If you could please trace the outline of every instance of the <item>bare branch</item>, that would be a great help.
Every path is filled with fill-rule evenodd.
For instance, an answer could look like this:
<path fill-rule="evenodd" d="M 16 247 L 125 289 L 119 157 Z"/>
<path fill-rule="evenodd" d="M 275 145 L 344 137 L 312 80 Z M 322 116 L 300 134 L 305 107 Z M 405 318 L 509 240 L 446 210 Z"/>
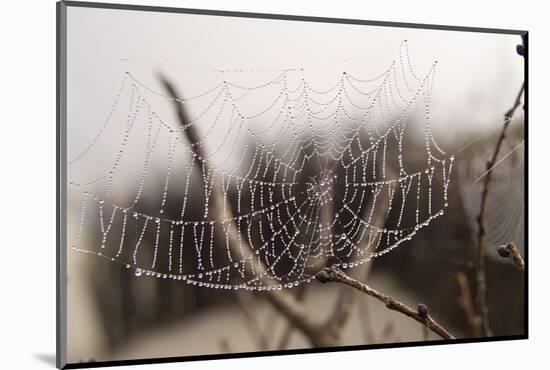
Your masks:
<path fill-rule="evenodd" d="M 476 273 L 477 291 L 476 302 L 478 315 L 481 315 L 483 333 L 488 336 L 492 335 L 489 319 L 489 311 L 487 303 L 485 263 L 484 236 L 486 232 L 484 223 L 485 219 L 485 211 L 487 206 L 489 190 L 492 177 L 492 171 L 489 171 L 484 178 L 482 190 L 480 212 L 478 218 L 477 253 L 476 266 Z M 524 82 L 515 100 L 513 106 L 505 113 L 503 126 L 491 159 L 487 164 L 488 169 L 493 168 L 496 162 L 506 135 L 507 128 L 516 110 L 519 106 L 521 102 L 521 97 L 525 87 Z"/>
<path fill-rule="evenodd" d="M 318 280 L 322 282 L 337 282 L 345 284 L 360 291 L 381 301 L 385 304 L 388 309 L 397 311 L 416 320 L 441 337 L 445 339 L 454 339 L 456 338 L 452 335 L 431 317 L 426 306 L 422 304 L 419 304 L 418 309 L 414 310 L 391 296 L 386 295 L 350 277 L 335 266 L 324 268 L 318 275 Z"/>

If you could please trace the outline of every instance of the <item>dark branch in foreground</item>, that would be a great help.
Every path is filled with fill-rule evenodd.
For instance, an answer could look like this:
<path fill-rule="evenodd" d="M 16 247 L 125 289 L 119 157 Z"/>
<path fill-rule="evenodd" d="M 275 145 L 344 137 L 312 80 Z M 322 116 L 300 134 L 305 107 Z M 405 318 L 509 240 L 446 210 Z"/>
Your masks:
<path fill-rule="evenodd" d="M 483 181 L 480 212 L 478 218 L 477 252 L 476 267 L 477 295 L 476 301 L 478 314 L 481 316 L 482 324 L 482 328 L 485 335 L 492 336 L 489 320 L 489 312 L 487 302 L 485 264 L 484 238 L 486 232 L 484 223 L 485 215 L 485 211 L 487 206 L 489 190 L 492 177 L 492 171 L 488 171 Z M 500 150 L 506 136 L 507 127 L 508 127 L 516 110 L 520 105 L 525 85 L 524 83 L 517 95 L 513 105 L 504 115 L 504 121 L 500 135 L 497 142 L 491 159 L 487 164 L 487 169 L 492 169 L 497 161 Z"/>
<path fill-rule="evenodd" d="M 508 244 L 498 247 L 497 251 L 500 256 L 504 258 L 511 258 L 514 263 L 520 271 L 525 272 L 525 264 L 523 259 L 517 247 L 513 241 L 510 241 Z"/>
<path fill-rule="evenodd" d="M 358 290 L 383 302 L 388 309 L 397 311 L 416 320 L 444 339 L 455 339 L 455 337 L 451 334 L 431 317 L 427 306 L 419 303 L 417 311 L 411 308 L 392 297 L 384 294 L 350 277 L 336 267 L 332 266 L 323 269 L 317 274 L 317 278 L 321 283 L 332 282 L 337 282 L 342 283 Z"/>

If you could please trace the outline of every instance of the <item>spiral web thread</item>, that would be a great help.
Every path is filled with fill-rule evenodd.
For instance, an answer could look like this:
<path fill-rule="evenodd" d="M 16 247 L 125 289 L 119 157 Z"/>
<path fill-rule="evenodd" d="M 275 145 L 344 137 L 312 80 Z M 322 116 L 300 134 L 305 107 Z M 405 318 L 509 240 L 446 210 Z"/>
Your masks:
<path fill-rule="evenodd" d="M 430 103 L 437 62 L 422 77 L 413 71 L 406 41 L 403 41 L 389 67 L 372 79 L 359 78 L 347 71 L 340 72 L 330 80 L 337 81 L 327 88 L 318 89 L 306 79 L 307 70 L 296 68 L 273 71 L 274 78 L 252 71 L 214 71 L 221 78 L 218 84 L 192 97 L 173 98 L 147 86 L 127 71 L 109 114 L 95 137 L 82 151 L 68 162 L 69 169 L 85 168 L 93 153 L 102 153 L 105 137 L 119 140 L 111 165 L 100 177 L 85 182 L 69 177 L 70 188 L 80 199 L 80 219 L 72 247 L 77 251 L 102 257 L 125 266 L 136 275 L 176 280 L 207 288 L 261 290 L 289 288 L 311 281 L 317 271 L 329 261 L 343 269 L 352 268 L 383 254 L 410 240 L 418 232 L 444 213 L 453 160 L 437 146 L 430 130 Z M 197 110 L 183 125 L 163 119 L 152 107 L 158 100 Z M 416 146 L 414 155 L 422 157 L 422 168 L 408 169 L 404 148 L 412 115 L 417 136 L 423 136 L 424 143 Z M 124 167 L 128 156 L 141 163 L 139 174 L 129 182 Z M 246 85 L 235 82 L 235 78 L 246 74 L 247 78 L 262 78 L 262 83 Z M 193 127 L 200 135 L 196 142 L 191 144 L 183 133 Z M 381 211 L 392 224 L 376 225 L 372 217 Z M 202 214 L 192 213 L 189 203 L 200 197 Z M 138 154 L 127 153 L 134 142 L 143 143 Z M 125 119 L 115 119 L 125 101 L 127 113 Z M 124 183 L 125 196 L 115 196 L 118 183 Z M 143 196 L 154 188 L 158 194 L 157 198 Z M 223 214 L 216 212 L 216 202 L 223 202 Z M 202 159 L 195 147 L 200 147 L 207 157 Z M 238 238 L 231 237 L 231 229 L 238 230 Z M 120 129 L 118 134 L 108 134 L 113 127 Z M 164 175 L 153 178 L 153 170 Z M 305 176 L 309 167 L 317 169 Z"/>
<path fill-rule="evenodd" d="M 525 222 L 524 146 L 522 138 L 511 138 L 504 142 L 500 158 L 496 161 L 498 165 L 491 169 L 492 174 L 486 209 L 484 215 L 485 230 L 484 244 L 490 252 L 489 256 L 496 257 L 496 246 L 504 245 L 512 240 L 523 253 L 525 234 Z M 479 229 L 478 218 L 481 202 L 483 180 L 475 181 L 487 171 L 487 163 L 485 159 L 489 157 L 490 152 L 483 152 L 468 162 L 460 162 L 459 171 L 461 181 L 460 188 L 461 198 L 473 235 L 477 234 Z"/>

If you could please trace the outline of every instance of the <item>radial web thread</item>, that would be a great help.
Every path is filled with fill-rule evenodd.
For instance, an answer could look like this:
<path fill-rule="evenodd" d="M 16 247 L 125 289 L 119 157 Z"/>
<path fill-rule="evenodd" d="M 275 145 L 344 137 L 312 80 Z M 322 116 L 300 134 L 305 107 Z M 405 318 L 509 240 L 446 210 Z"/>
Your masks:
<path fill-rule="evenodd" d="M 132 73 L 125 73 L 109 114 L 92 140 L 68 162 L 70 192 L 80 201 L 80 212 L 71 246 L 77 251 L 98 256 L 126 267 L 135 275 L 177 280 L 197 286 L 220 289 L 270 290 L 294 287 L 311 281 L 328 260 L 344 269 L 352 268 L 383 254 L 410 240 L 444 213 L 454 158 L 438 148 L 430 128 L 430 102 L 437 64 L 433 63 L 424 75 L 413 70 L 405 40 L 387 69 L 369 80 L 347 70 L 323 78 L 333 82 L 322 89 L 309 79 L 307 69 L 295 68 L 265 73 L 216 71 L 219 82 L 192 96 L 174 98 L 143 83 Z M 104 146 L 115 147 L 109 167 L 97 177 L 85 180 L 71 176 L 72 170 L 85 168 L 100 153 L 112 153 Z M 156 104 L 181 104 L 192 114 L 184 125 L 162 116 Z M 407 155 L 421 158 L 422 167 L 412 168 L 404 152 L 413 137 L 422 138 Z M 192 129 L 199 134 L 195 142 L 189 142 L 186 131 Z M 373 220 L 381 211 L 390 222 L 379 224 Z"/>

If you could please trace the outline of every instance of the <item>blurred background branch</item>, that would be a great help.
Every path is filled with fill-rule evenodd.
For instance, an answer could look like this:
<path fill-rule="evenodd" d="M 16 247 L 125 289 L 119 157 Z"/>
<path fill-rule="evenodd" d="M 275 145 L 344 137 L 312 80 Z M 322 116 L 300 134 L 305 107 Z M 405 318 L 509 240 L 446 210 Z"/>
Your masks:
<path fill-rule="evenodd" d="M 393 297 L 380 292 L 350 277 L 336 267 L 332 266 L 324 269 L 317 274 L 317 278 L 321 283 L 332 282 L 336 282 L 344 284 L 375 298 L 383 302 L 388 309 L 397 311 L 416 320 L 444 339 L 455 339 L 455 337 L 451 334 L 430 316 L 427 306 L 423 304 L 419 304 L 416 311 L 399 301 Z"/>

